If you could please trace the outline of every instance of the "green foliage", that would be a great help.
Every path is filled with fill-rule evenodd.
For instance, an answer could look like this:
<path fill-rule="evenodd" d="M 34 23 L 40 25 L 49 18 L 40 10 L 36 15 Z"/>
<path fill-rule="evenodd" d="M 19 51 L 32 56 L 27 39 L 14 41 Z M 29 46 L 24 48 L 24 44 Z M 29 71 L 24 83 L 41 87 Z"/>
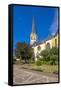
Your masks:
<path fill-rule="evenodd" d="M 37 67 L 38 66 L 41 66 L 43 63 L 43 59 L 38 59 L 36 62 Z"/>
<path fill-rule="evenodd" d="M 46 60 L 46 58 L 49 54 L 49 50 L 46 49 L 42 51 L 40 55 L 42 55 Z"/>
<path fill-rule="evenodd" d="M 51 49 L 50 50 L 50 55 L 58 55 L 58 48 L 54 47 Z"/>
<path fill-rule="evenodd" d="M 58 48 L 54 47 L 51 49 L 46 49 L 41 52 L 40 55 L 42 55 L 43 59 L 43 63 L 45 64 L 49 64 L 54 65 L 58 64 Z"/>
<path fill-rule="evenodd" d="M 56 55 L 52 55 L 51 57 L 50 55 L 50 62 L 51 60 L 50 64 L 52 65 L 54 65 L 58 64 L 58 56 Z"/>
<path fill-rule="evenodd" d="M 16 45 L 15 54 L 16 58 L 21 58 L 21 61 L 22 59 L 24 63 L 28 63 L 29 62 L 29 58 L 30 60 L 33 56 L 33 49 L 30 47 L 32 46 L 30 46 L 23 42 L 23 43 L 18 42 Z"/>
<path fill-rule="evenodd" d="M 20 58 L 21 54 L 24 53 L 24 49 L 26 48 L 26 43 L 22 43 L 18 42 L 16 45 L 15 54 L 17 58 Z"/>

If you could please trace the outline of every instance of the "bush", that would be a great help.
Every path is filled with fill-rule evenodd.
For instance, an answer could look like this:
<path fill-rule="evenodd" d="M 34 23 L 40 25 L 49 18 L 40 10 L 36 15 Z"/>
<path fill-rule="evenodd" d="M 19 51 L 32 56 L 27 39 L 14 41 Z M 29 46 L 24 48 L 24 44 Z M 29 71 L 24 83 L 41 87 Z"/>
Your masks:
<path fill-rule="evenodd" d="M 49 48 L 48 50 L 46 49 L 44 50 L 39 54 L 43 56 L 43 58 L 46 58 L 49 54 Z"/>
<path fill-rule="evenodd" d="M 58 55 L 58 48 L 54 47 L 51 49 L 50 50 L 49 54 L 50 52 L 50 55 Z"/>
<path fill-rule="evenodd" d="M 39 59 L 36 61 L 36 65 L 39 66 L 43 64 L 43 59 Z"/>
<path fill-rule="evenodd" d="M 43 59 L 43 64 L 47 64 L 56 65 L 58 64 L 58 48 L 54 47 L 50 49 L 46 49 L 41 52 L 40 55 L 42 55 Z"/>
<path fill-rule="evenodd" d="M 58 55 L 53 55 L 51 56 L 50 57 L 50 63 L 51 65 L 55 65 L 58 64 Z"/>

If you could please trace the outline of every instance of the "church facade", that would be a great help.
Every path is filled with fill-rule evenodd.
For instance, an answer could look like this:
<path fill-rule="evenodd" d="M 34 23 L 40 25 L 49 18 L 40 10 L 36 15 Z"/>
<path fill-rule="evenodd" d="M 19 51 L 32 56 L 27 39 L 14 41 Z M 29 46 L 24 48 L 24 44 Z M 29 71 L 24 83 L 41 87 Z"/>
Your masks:
<path fill-rule="evenodd" d="M 34 18 L 33 16 L 32 27 L 32 31 L 30 35 L 30 44 L 34 50 L 35 61 L 36 60 L 37 62 L 37 57 L 39 53 L 47 48 L 48 49 L 53 47 L 57 47 L 58 49 L 58 32 L 54 33 L 56 34 L 52 36 L 42 42 L 38 42 L 37 34 L 35 29 L 35 25 Z M 40 55 L 40 57 L 41 57 L 41 56 Z"/>

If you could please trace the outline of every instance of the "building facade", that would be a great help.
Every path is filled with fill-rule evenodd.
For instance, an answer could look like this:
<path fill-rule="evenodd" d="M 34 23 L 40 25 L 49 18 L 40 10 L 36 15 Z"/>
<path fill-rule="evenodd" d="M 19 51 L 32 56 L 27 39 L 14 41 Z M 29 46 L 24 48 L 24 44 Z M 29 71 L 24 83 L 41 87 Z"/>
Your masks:
<path fill-rule="evenodd" d="M 37 33 L 35 31 L 35 26 L 34 19 L 33 17 L 32 26 L 32 31 L 30 35 L 30 44 L 34 50 L 35 61 L 36 60 L 37 62 L 37 57 L 39 53 L 47 48 L 48 49 L 53 47 L 57 47 L 58 49 L 58 33 L 57 31 L 55 35 L 50 37 L 44 41 L 40 43 L 38 42 L 37 41 Z"/>

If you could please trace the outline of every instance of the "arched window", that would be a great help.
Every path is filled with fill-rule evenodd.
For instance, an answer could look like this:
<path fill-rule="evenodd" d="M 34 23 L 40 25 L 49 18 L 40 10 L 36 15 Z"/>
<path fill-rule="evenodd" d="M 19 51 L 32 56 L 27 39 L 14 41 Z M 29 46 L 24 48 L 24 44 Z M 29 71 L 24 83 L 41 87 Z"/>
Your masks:
<path fill-rule="evenodd" d="M 37 48 L 39 52 L 41 48 L 41 47 L 42 46 L 38 46 Z"/>
<path fill-rule="evenodd" d="M 47 43 L 46 46 L 47 49 L 50 49 L 50 43 Z"/>

